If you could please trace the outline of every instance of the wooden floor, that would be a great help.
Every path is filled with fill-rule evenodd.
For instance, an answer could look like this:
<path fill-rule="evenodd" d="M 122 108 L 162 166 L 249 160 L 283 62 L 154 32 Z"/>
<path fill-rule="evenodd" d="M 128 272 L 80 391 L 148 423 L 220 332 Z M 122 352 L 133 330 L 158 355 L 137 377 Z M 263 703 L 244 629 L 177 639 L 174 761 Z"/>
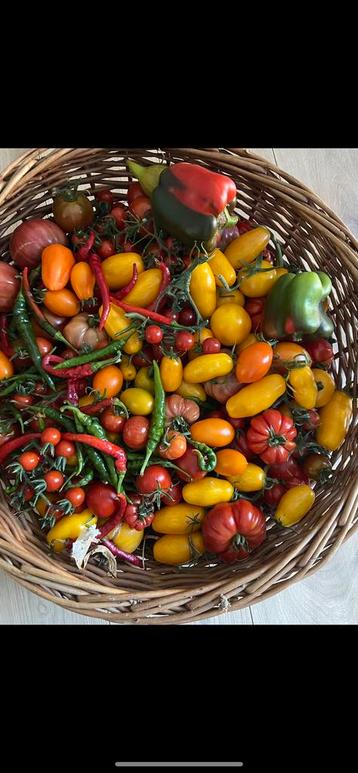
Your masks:
<path fill-rule="evenodd" d="M 297 584 L 268 600 L 241 611 L 219 616 L 199 624 L 240 624 L 247 625 L 270 624 L 358 624 L 358 532 L 336 554 L 333 558 L 311 577 Z M 358 236 L 358 149 L 304 148 L 255 148 L 251 151 L 274 161 L 277 165 L 309 186 L 339 215 L 356 236 Z M 106 621 L 98 621 L 65 611 L 50 602 L 45 602 L 18 586 L 4 574 L 0 572 L 0 624 L 71 624 L 108 625 Z M 0 149 L 0 170 L 25 149 Z"/>

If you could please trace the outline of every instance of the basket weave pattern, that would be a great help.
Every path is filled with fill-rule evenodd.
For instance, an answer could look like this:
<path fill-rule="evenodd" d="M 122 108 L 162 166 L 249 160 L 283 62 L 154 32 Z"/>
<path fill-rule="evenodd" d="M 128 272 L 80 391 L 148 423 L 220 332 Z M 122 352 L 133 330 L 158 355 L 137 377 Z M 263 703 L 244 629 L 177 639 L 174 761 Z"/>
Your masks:
<path fill-rule="evenodd" d="M 151 560 L 145 562 L 145 569 L 119 564 L 117 578 L 110 577 L 98 566 L 90 564 L 82 572 L 63 554 L 50 558 L 44 537 L 34 519 L 24 516 L 14 517 L 0 492 L 0 567 L 27 589 L 72 611 L 116 622 L 136 624 L 184 623 L 204 619 L 228 610 L 237 610 L 267 598 L 318 569 L 357 528 L 358 477 L 357 468 L 357 414 L 355 404 L 353 421 L 344 445 L 332 458 L 340 473 L 323 486 L 317 486 L 315 506 L 307 518 L 290 530 L 271 523 L 265 543 L 247 560 L 234 566 L 206 564 L 204 560 L 193 568 L 184 569 L 160 566 Z M 128 156 L 144 163 L 159 159 L 167 161 L 187 160 L 205 164 L 215 171 L 227 172 L 235 181 L 239 192 L 239 214 L 268 227 L 274 232 L 290 262 L 311 270 L 321 269 L 331 276 L 333 285 L 330 310 L 334 323 L 337 343 L 333 372 L 338 388 L 350 383 L 356 392 L 357 379 L 358 281 L 358 242 L 343 223 L 313 192 L 269 162 L 242 149 L 211 149 L 166 148 L 150 150 L 143 148 L 86 148 L 82 149 L 34 149 L 15 160 L 0 176 L 0 257 L 6 254 L 11 230 L 27 217 L 41 217 L 51 212 L 51 189 L 68 180 L 81 178 L 81 186 L 91 194 L 102 188 L 110 188 L 126 196 L 128 178 L 125 161 Z"/>

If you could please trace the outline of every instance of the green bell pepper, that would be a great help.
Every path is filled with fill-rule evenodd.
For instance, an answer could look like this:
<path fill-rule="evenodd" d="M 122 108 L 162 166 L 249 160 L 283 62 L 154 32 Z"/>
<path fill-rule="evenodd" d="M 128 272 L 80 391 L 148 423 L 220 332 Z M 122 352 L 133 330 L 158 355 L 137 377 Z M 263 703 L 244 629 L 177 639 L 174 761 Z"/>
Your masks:
<path fill-rule="evenodd" d="M 323 272 L 313 272 L 308 271 L 295 274 L 289 273 L 280 277 L 272 289 L 266 300 L 263 325 L 263 335 L 269 339 L 290 339 L 298 342 L 306 335 L 324 338 L 331 338 L 333 331 L 333 324 L 323 308 L 323 302 L 331 292 L 332 286 L 329 276 Z"/>

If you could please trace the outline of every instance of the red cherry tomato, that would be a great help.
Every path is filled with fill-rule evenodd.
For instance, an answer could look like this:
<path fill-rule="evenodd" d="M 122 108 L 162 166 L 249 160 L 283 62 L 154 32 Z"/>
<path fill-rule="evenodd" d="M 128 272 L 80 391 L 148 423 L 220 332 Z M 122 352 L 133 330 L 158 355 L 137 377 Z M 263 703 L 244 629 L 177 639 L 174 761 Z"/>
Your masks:
<path fill-rule="evenodd" d="M 11 399 L 17 406 L 21 408 L 25 408 L 28 406 L 33 404 L 34 400 L 34 399 L 31 395 L 15 394 Z"/>
<path fill-rule="evenodd" d="M 118 204 L 111 209 L 110 215 L 115 221 L 116 225 L 119 230 L 123 230 L 125 226 L 125 223 L 128 211 L 127 208 L 120 204 Z"/>
<path fill-rule="evenodd" d="M 143 190 L 139 182 L 131 182 L 128 188 L 127 197 L 129 205 L 131 205 L 137 198 L 142 197 L 145 195 Z"/>
<path fill-rule="evenodd" d="M 97 250 L 97 254 L 103 259 L 105 259 L 115 254 L 115 246 L 113 241 L 108 239 L 104 239 L 101 244 L 100 246 Z"/>
<path fill-rule="evenodd" d="M 125 444 L 132 450 L 141 450 L 145 448 L 148 439 L 150 424 L 149 420 L 144 416 L 131 416 L 125 423 L 122 437 Z"/>
<path fill-rule="evenodd" d="M 48 427 L 42 432 L 41 437 L 41 443 L 44 444 L 49 443 L 53 445 L 53 446 L 57 446 L 61 439 L 61 432 L 56 428 L 52 427 Z"/>
<path fill-rule="evenodd" d="M 55 453 L 56 457 L 63 457 L 67 459 L 75 455 L 75 445 L 70 441 L 65 440 L 61 440 L 56 447 Z"/>
<path fill-rule="evenodd" d="M 44 474 L 44 479 L 47 485 L 46 488 L 47 492 L 54 492 L 59 490 L 63 484 L 65 480 L 64 475 L 60 471 L 52 470 Z"/>
<path fill-rule="evenodd" d="M 219 340 L 214 338 L 208 338 L 203 341 L 202 346 L 202 354 L 214 354 L 220 352 L 221 348 L 221 344 Z"/>
<path fill-rule="evenodd" d="M 66 491 L 66 497 L 70 502 L 75 509 L 82 506 L 84 502 L 86 497 L 85 490 L 80 487 L 75 487 Z"/>
<path fill-rule="evenodd" d="M 22 466 L 24 470 L 28 472 L 34 470 L 38 465 L 40 461 L 40 455 L 34 451 L 26 451 L 20 455 L 18 459 L 18 463 Z"/>
<path fill-rule="evenodd" d="M 116 433 L 121 433 L 125 424 L 126 420 L 124 416 L 117 414 L 110 408 L 108 408 L 102 413 L 100 421 L 102 425 L 107 432 Z"/>
<path fill-rule="evenodd" d="M 195 325 L 196 321 L 196 314 L 194 310 L 191 306 L 185 306 L 179 314 L 178 320 L 180 324 L 184 326 L 188 326 Z"/>
<path fill-rule="evenodd" d="M 195 343 L 194 335 L 191 332 L 181 331 L 176 334 L 175 339 L 175 345 L 176 351 L 180 353 L 184 353 L 191 350 Z"/>
<path fill-rule="evenodd" d="M 172 479 L 167 469 L 159 465 L 152 465 L 146 469 L 142 476 L 138 475 L 136 479 L 136 488 L 140 494 L 151 494 L 159 490 L 168 491 L 172 485 Z"/>
<path fill-rule="evenodd" d="M 163 337 L 163 332 L 161 328 L 156 325 L 149 325 L 145 331 L 145 340 L 150 344 L 158 344 L 162 341 Z"/>

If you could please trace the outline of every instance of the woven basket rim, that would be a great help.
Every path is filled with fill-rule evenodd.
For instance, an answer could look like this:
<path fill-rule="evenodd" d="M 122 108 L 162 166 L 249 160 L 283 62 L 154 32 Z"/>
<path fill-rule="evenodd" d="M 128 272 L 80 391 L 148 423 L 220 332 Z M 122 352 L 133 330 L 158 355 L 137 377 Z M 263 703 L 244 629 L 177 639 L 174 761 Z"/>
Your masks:
<path fill-rule="evenodd" d="M 19 583 L 41 596 L 79 613 L 125 623 L 150 623 L 187 622 L 204 619 L 227 611 L 228 606 L 237 609 L 259 602 L 318 570 L 355 531 L 358 525 L 355 516 L 358 497 L 358 472 L 343 491 L 343 507 L 324 514 L 318 528 L 304 537 L 303 542 L 294 544 L 291 550 L 283 554 L 282 565 L 276 560 L 267 559 L 267 573 L 249 571 L 244 584 L 245 595 L 241 596 L 237 573 L 222 581 L 215 578 L 204 583 L 189 590 L 182 584 L 162 590 L 157 585 L 150 591 L 126 591 L 108 586 L 100 573 L 93 572 L 94 579 L 81 578 L 73 568 L 47 558 L 39 549 L 27 530 L 26 535 L 27 549 L 20 527 L 4 519 L 2 506 L 0 512 L 0 566 Z M 214 149 L 176 148 L 146 149 L 74 148 L 54 149 L 29 149 L 8 165 L 0 175 L 0 223 L 21 191 L 46 179 L 46 174 L 59 163 L 81 163 L 81 159 L 92 159 L 118 152 L 118 157 L 133 156 L 133 151 L 149 157 L 150 152 L 195 158 L 230 173 L 232 169 L 259 188 L 269 187 L 282 206 L 290 206 L 301 215 L 301 220 L 310 224 L 323 240 L 339 252 L 339 258 L 346 265 L 354 285 L 358 290 L 358 242 L 345 223 L 309 188 L 268 160 L 241 148 Z M 132 600 L 128 611 L 117 611 L 119 598 L 126 605 Z M 230 601 L 233 588 L 240 591 L 234 604 Z M 153 604 L 157 597 L 164 603 L 157 605 L 155 614 Z M 292 563 L 292 576 L 286 576 Z M 330 543 L 331 534 L 336 534 L 334 541 Z M 20 569 L 13 561 L 20 563 Z"/>

